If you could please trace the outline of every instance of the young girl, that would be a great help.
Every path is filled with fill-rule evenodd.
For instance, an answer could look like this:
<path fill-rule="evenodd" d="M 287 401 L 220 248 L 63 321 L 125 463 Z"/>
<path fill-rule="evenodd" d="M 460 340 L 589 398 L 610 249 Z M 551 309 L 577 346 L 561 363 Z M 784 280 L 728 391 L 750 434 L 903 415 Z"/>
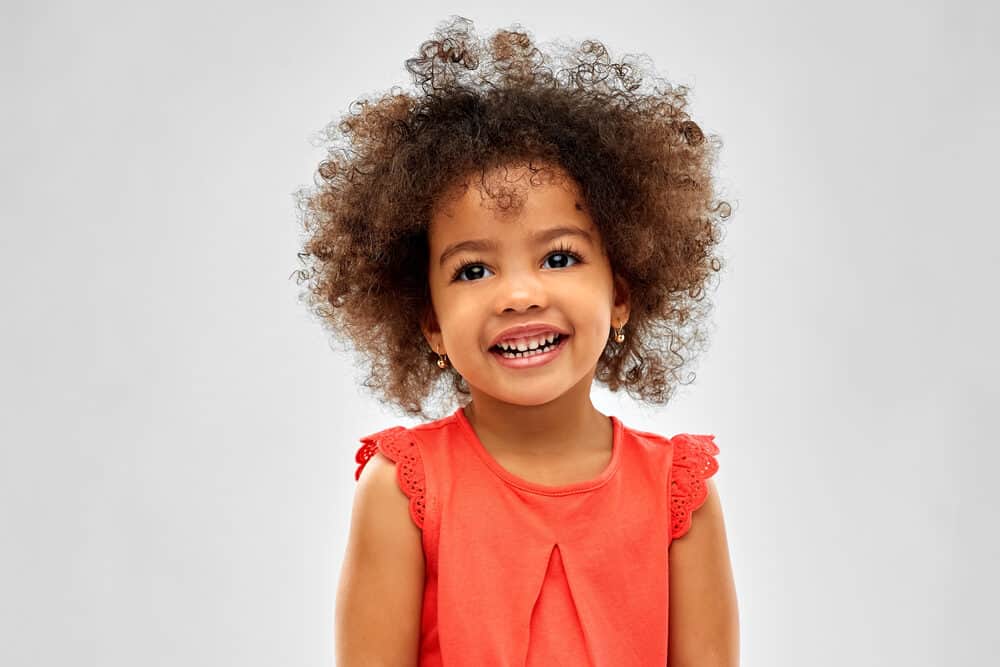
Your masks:
<path fill-rule="evenodd" d="M 738 664 L 738 611 L 721 508 L 712 477 L 718 467 L 713 436 L 682 433 L 669 437 L 633 429 L 594 408 L 589 395 L 594 380 L 650 403 L 666 403 L 679 381 L 679 371 L 703 339 L 704 286 L 722 264 L 712 253 L 731 208 L 713 197 L 712 167 L 717 147 L 684 112 L 686 88 L 667 85 L 648 89 L 634 64 L 612 61 L 599 41 L 584 41 L 558 69 L 523 30 L 501 30 L 485 41 L 476 40 L 469 21 L 455 16 L 406 63 L 420 93 L 390 92 L 376 101 L 363 100 L 331 129 L 334 141 L 315 187 L 302 199 L 306 230 L 310 303 L 332 329 L 364 354 L 371 370 L 366 385 L 423 422 L 410 428 L 396 425 L 361 438 L 350 532 L 336 600 L 336 656 L 339 667 L 378 665 L 465 666 L 553 665 L 730 667 Z"/>

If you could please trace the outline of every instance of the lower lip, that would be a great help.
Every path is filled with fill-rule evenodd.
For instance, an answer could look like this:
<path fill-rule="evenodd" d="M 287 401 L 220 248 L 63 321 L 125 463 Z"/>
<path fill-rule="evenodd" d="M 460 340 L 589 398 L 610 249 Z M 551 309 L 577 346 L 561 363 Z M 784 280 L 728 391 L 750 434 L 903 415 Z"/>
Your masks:
<path fill-rule="evenodd" d="M 516 358 L 508 358 L 490 350 L 490 354 L 502 365 L 509 368 L 515 368 L 519 369 L 536 367 L 544 365 L 553 360 L 561 351 L 570 337 L 566 335 L 562 335 L 558 343 L 550 349 L 544 352 L 525 357 Z"/>

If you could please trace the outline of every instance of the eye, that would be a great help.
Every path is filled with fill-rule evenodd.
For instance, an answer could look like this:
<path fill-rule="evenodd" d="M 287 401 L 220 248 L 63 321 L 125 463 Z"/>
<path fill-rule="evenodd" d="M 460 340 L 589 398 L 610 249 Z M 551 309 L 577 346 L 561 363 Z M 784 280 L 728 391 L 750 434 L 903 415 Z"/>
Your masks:
<path fill-rule="evenodd" d="M 477 261 L 464 261 L 458 268 L 453 275 L 452 281 L 473 281 L 485 277 L 484 273 L 489 271 L 485 266 Z"/>
<path fill-rule="evenodd" d="M 577 251 L 571 246 L 564 242 L 561 243 L 545 257 L 546 261 L 555 257 L 559 266 L 554 268 L 562 269 L 567 268 L 565 262 L 570 260 L 575 263 L 583 262 L 583 259 Z M 567 266 L 573 266 L 572 263 Z"/>
<path fill-rule="evenodd" d="M 574 253 L 566 249 L 561 249 L 549 254 L 546 258 L 547 265 L 551 261 L 552 265 L 547 268 L 564 268 L 580 261 L 580 258 Z"/>

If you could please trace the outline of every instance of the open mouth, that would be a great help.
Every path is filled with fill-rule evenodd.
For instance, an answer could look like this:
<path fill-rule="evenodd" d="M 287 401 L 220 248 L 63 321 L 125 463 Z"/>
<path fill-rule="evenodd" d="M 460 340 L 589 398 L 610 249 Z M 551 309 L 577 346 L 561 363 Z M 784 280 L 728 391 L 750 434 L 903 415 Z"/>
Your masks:
<path fill-rule="evenodd" d="M 563 340 L 569 336 L 562 334 L 555 334 L 552 340 L 543 340 L 538 343 L 536 347 L 523 350 L 516 349 L 515 346 L 499 344 L 490 348 L 490 352 L 507 359 L 514 359 L 527 358 L 543 354 L 557 348 Z"/>

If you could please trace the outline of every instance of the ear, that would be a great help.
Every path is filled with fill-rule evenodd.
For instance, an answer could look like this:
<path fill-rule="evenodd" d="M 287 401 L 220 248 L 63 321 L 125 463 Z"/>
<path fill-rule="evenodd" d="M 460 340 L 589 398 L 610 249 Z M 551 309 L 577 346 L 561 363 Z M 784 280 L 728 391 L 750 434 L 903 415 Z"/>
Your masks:
<path fill-rule="evenodd" d="M 444 354 L 444 346 L 439 324 L 438 323 L 432 306 L 429 302 L 425 307 L 422 314 L 420 322 L 420 328 L 425 339 L 433 350 L 440 354 Z"/>
<path fill-rule="evenodd" d="M 631 306 L 629 285 L 623 277 L 614 273 L 614 293 L 612 311 L 612 323 L 620 322 L 622 326 L 628 321 L 630 313 Z"/>

